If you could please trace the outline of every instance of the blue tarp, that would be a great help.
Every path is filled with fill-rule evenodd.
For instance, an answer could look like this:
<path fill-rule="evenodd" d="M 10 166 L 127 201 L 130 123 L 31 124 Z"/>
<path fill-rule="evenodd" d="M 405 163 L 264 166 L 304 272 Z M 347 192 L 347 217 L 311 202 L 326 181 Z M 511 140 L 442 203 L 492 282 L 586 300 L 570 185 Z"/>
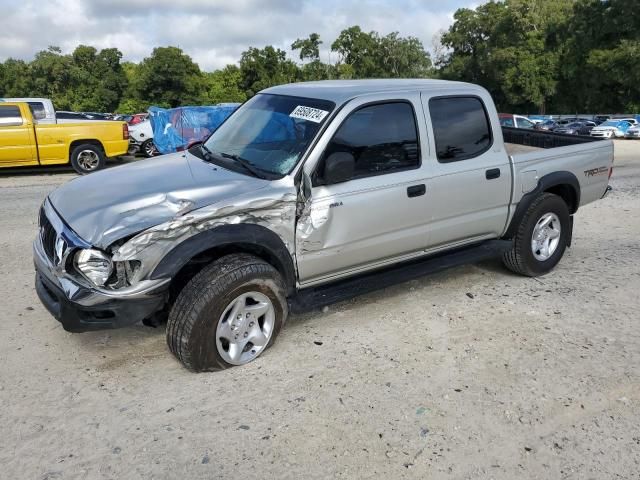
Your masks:
<path fill-rule="evenodd" d="M 165 154 L 182 150 L 193 142 L 202 140 L 207 137 L 229 116 L 237 109 L 240 104 L 221 104 L 213 106 L 189 106 L 167 109 L 156 107 L 149 107 L 151 125 L 153 130 L 153 142 L 160 153 Z"/>

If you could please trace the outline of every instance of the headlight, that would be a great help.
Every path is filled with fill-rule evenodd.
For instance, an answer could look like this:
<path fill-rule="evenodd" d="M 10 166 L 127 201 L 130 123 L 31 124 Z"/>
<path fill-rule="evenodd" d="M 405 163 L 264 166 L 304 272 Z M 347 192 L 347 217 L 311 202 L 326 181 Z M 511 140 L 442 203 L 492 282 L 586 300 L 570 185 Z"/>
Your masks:
<path fill-rule="evenodd" d="M 75 256 L 74 264 L 78 271 L 93 283 L 98 286 L 103 286 L 107 282 L 113 271 L 113 264 L 110 257 L 98 250 L 92 249 L 86 249 L 78 252 Z"/>

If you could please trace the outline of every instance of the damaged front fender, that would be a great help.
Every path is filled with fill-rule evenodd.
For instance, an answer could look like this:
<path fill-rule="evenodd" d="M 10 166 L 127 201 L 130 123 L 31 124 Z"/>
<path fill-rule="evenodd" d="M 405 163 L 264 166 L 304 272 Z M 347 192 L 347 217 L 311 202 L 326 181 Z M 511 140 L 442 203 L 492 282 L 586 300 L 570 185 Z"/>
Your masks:
<path fill-rule="evenodd" d="M 188 240 L 206 232 L 213 232 L 219 228 L 234 225 L 254 225 L 263 227 L 278 237 L 291 260 L 292 269 L 294 264 L 295 252 L 294 233 L 297 196 L 293 185 L 282 185 L 258 191 L 259 195 L 244 195 L 233 198 L 233 204 L 220 203 L 195 210 L 183 215 L 176 215 L 172 220 L 150 228 L 136 235 L 118 248 L 113 255 L 113 261 L 120 262 L 136 260 L 142 263 L 138 278 L 148 278 L 168 254 Z M 192 252 L 194 248 L 186 248 L 179 256 L 184 257 L 188 252 Z M 207 240 L 216 242 L 215 236 L 206 236 Z M 170 269 L 160 270 L 169 275 Z M 216 247 L 215 242 L 206 248 Z M 179 263 L 182 258 L 173 262 Z"/>

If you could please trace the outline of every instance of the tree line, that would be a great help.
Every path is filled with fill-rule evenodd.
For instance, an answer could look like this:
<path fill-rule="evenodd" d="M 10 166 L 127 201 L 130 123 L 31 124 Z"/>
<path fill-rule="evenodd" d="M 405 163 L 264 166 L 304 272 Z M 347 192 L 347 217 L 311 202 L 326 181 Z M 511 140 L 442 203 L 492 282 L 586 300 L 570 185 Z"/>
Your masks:
<path fill-rule="evenodd" d="M 37 53 L 32 61 L 9 59 L 0 64 L 0 97 L 38 96 L 52 98 L 57 109 L 64 110 L 132 113 L 145 110 L 150 105 L 173 107 L 181 105 L 244 101 L 260 90 L 278 84 L 307 80 L 369 78 L 441 78 L 479 83 L 491 92 L 500 110 L 518 113 L 640 111 L 640 16 L 635 2 L 626 0 L 505 0 L 456 11 L 453 25 L 434 39 L 433 54 L 429 53 L 419 39 L 394 32 L 386 35 L 353 26 L 343 30 L 329 46 L 333 62 L 322 62 L 323 41 L 316 32 L 291 44 L 295 58 L 289 58 L 286 51 L 273 46 L 251 47 L 242 53 L 239 62 L 212 72 L 205 72 L 178 47 L 158 47 L 140 63 L 122 62 L 122 52 L 114 48 L 99 50 L 91 46 L 81 45 L 68 55 L 55 46 Z"/>

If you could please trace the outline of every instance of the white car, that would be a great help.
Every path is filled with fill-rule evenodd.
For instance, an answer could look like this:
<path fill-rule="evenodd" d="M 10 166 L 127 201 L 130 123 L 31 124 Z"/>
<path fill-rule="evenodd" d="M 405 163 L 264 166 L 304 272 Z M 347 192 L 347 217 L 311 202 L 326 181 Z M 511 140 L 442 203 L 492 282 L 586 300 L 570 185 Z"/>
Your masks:
<path fill-rule="evenodd" d="M 150 120 L 148 119 L 135 125 L 129 126 L 130 142 L 130 152 L 134 153 L 138 151 L 142 152 L 145 156 L 150 157 L 157 155 L 157 150 L 153 142 L 153 131 Z"/>
<path fill-rule="evenodd" d="M 631 126 L 631 123 L 627 120 L 617 120 L 611 119 L 595 127 L 591 130 L 590 135 L 594 137 L 605 138 L 611 139 L 616 138 L 624 138 L 627 131 Z"/>

